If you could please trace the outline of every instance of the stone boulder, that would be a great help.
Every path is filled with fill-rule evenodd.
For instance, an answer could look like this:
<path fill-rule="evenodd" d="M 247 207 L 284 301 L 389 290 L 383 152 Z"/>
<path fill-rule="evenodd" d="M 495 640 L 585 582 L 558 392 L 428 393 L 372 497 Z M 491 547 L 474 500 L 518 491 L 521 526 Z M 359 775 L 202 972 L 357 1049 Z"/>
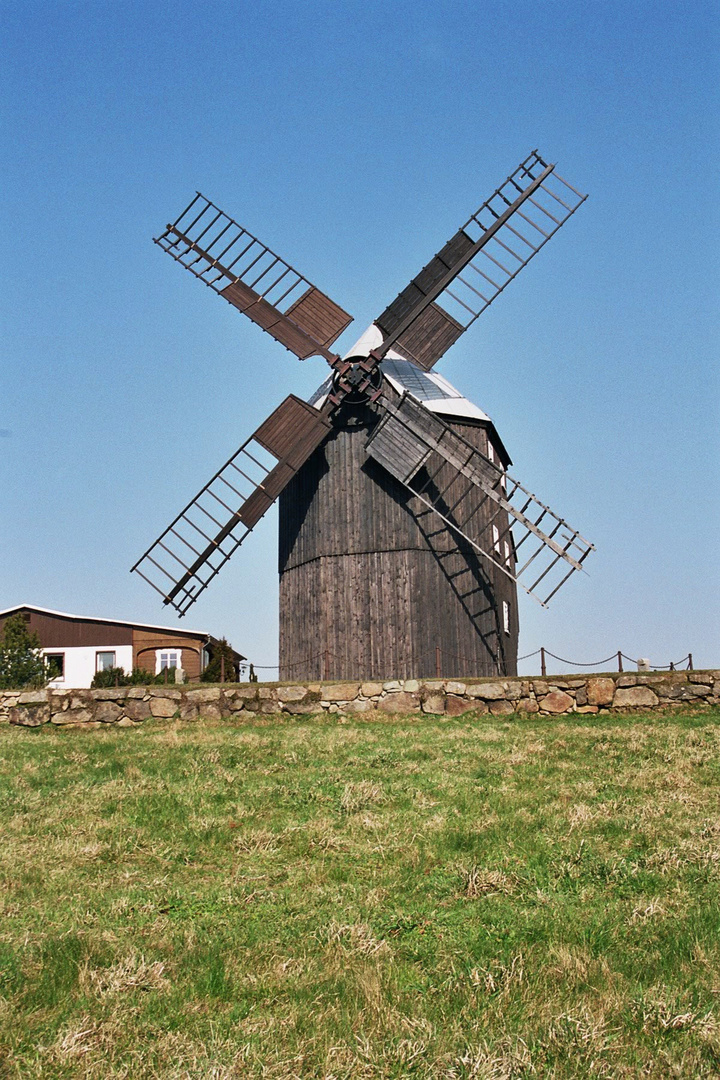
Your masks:
<path fill-rule="evenodd" d="M 10 724 L 27 727 L 40 727 L 50 721 L 50 705 L 47 701 L 42 703 L 22 705 L 18 704 L 12 707 L 8 711 Z"/>
<path fill-rule="evenodd" d="M 489 705 L 489 710 L 492 715 L 508 715 L 515 712 L 515 707 L 510 700 L 502 699 L 495 701 L 491 701 Z"/>
<path fill-rule="evenodd" d="M 206 702 L 197 706 L 199 718 L 212 721 L 220 720 L 223 716 L 223 710 L 220 702 Z"/>
<path fill-rule="evenodd" d="M 50 699 L 50 691 L 47 689 L 39 689 L 37 690 L 20 692 L 18 700 L 18 705 L 35 705 L 48 703 Z"/>
<path fill-rule="evenodd" d="M 123 711 L 125 715 L 135 722 L 140 722 L 149 718 L 151 714 L 149 701 L 135 699 L 131 700 L 126 700 L 123 707 Z"/>
<path fill-rule="evenodd" d="M 420 711 L 420 704 L 418 696 L 400 691 L 387 694 L 388 696 L 380 700 L 377 705 L 378 709 L 383 712 L 389 714 L 408 714 Z"/>
<path fill-rule="evenodd" d="M 296 686 L 278 687 L 277 692 L 277 700 L 282 703 L 291 702 L 297 702 L 302 700 L 307 697 L 308 691 L 305 686 Z"/>
<path fill-rule="evenodd" d="M 290 702 L 283 705 L 283 711 L 291 715 L 313 715 L 323 712 L 322 708 L 318 702 Z M 358 708 L 351 708 L 351 706 L 358 706 L 371 703 L 365 702 L 354 701 L 348 703 L 347 707 L 348 711 L 362 711 Z"/>
<path fill-rule="evenodd" d="M 88 725 L 86 724 L 95 723 L 94 710 L 78 707 L 66 710 L 52 713 L 50 718 L 52 723 L 57 726 Z"/>
<path fill-rule="evenodd" d="M 569 711 L 575 704 L 574 699 L 564 691 L 560 690 L 556 690 L 550 692 L 541 699 L 538 704 L 541 711 L 553 714 L 560 714 Z"/>
<path fill-rule="evenodd" d="M 469 712 L 482 713 L 487 713 L 488 709 L 487 705 L 483 702 L 479 700 L 467 701 L 462 697 L 448 694 L 445 704 L 445 711 L 446 715 L 453 717 L 462 715 Z"/>
<path fill-rule="evenodd" d="M 610 678 L 601 677 L 599 678 L 590 678 L 587 682 L 587 701 L 581 703 L 584 704 L 603 706 L 607 706 L 612 704 L 616 688 L 614 680 Z"/>
<path fill-rule="evenodd" d="M 348 702 L 344 707 L 344 711 L 350 714 L 363 714 L 371 712 L 375 708 L 375 704 L 372 700 L 364 699 L 356 699 Z"/>
<path fill-rule="evenodd" d="M 333 685 L 324 685 L 322 691 L 322 699 L 329 702 L 345 702 L 353 700 L 357 698 L 360 686 L 360 683 L 341 683 Z"/>
<path fill-rule="evenodd" d="M 487 701 L 507 699 L 507 693 L 506 684 L 498 682 L 489 682 L 487 683 L 468 684 L 466 692 L 468 697 L 473 698 L 479 698 Z"/>
<path fill-rule="evenodd" d="M 461 696 L 465 695 L 466 689 L 466 684 L 463 682 L 449 680 L 446 685 L 445 689 L 447 694 L 452 695 Z"/>
<path fill-rule="evenodd" d="M 192 704 L 197 705 L 212 702 L 216 702 L 220 701 L 221 695 L 221 691 L 219 687 L 206 687 L 187 691 L 185 695 L 185 700 Z"/>
<path fill-rule="evenodd" d="M 94 712 L 94 719 L 102 723 L 116 723 L 122 714 L 123 710 L 114 702 L 110 700 L 100 700 L 96 705 Z"/>
<path fill-rule="evenodd" d="M 659 702 L 658 696 L 648 687 L 644 686 L 635 686 L 627 688 L 620 688 L 616 691 L 613 702 L 614 707 L 619 708 L 652 707 L 656 706 Z"/>
<path fill-rule="evenodd" d="M 149 703 L 152 716 L 156 718 L 168 718 L 173 717 L 179 708 L 178 702 L 173 699 L 162 697 L 153 697 Z"/>

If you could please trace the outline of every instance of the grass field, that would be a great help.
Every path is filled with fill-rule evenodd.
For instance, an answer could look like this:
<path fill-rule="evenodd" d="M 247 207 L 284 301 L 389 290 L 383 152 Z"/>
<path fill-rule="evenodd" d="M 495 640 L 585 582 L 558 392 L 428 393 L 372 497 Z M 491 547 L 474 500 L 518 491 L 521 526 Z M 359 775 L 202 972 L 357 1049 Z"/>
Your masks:
<path fill-rule="evenodd" d="M 139 729 L 82 732 L 0 729 L 0 912 L 0 1077 L 289 1078 L 715 1077 L 720 1075 L 720 710 L 678 716 L 633 717 L 408 719 L 373 723 L 313 721 L 260 725 L 150 721 Z"/>

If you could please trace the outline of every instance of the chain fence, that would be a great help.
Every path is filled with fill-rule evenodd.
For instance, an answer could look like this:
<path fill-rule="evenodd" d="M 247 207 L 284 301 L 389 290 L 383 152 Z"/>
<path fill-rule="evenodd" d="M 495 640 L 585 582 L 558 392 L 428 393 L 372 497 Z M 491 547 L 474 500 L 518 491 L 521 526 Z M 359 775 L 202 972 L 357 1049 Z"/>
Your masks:
<path fill-rule="evenodd" d="M 547 658 L 550 657 L 559 663 L 579 668 L 584 671 L 589 671 L 594 669 L 611 670 L 607 665 L 613 664 L 613 670 L 616 664 L 619 672 L 624 672 L 623 659 L 641 671 L 660 671 L 693 670 L 693 657 L 691 652 L 677 661 L 671 661 L 666 664 L 655 663 L 645 658 L 633 658 L 621 650 L 617 650 L 607 657 L 599 661 L 593 662 L 580 662 L 561 657 L 544 647 L 540 647 L 534 651 L 518 658 L 518 663 L 536 656 L 540 656 L 541 675 L 545 676 L 547 672 Z"/>
<path fill-rule="evenodd" d="M 544 678 L 548 673 L 548 657 L 561 664 L 587 672 L 595 670 L 624 672 L 623 660 L 632 665 L 639 671 L 668 671 L 693 670 L 693 656 L 691 652 L 679 660 L 661 664 L 642 658 L 635 659 L 619 649 L 601 660 L 592 662 L 581 662 L 561 657 L 544 646 L 517 658 L 517 663 L 539 656 L 539 674 Z M 349 678 L 336 672 L 346 670 L 347 657 L 327 649 L 293 663 L 283 665 L 283 680 L 287 681 L 301 668 L 300 680 L 305 681 L 309 678 L 328 681 Z M 459 678 L 478 676 L 478 660 L 453 653 L 436 646 L 432 657 L 428 659 L 424 673 L 416 677 L 426 679 Z M 228 669 L 221 657 L 220 683 L 259 682 L 259 673 L 273 673 L 261 678 L 268 682 L 280 681 L 280 664 L 258 664 L 244 660 L 233 670 Z M 169 684 L 176 683 L 176 668 L 165 668 L 151 682 Z M 182 681 L 188 683 L 199 683 L 203 681 L 202 675 L 184 675 Z M 396 677 L 389 672 L 372 678 L 385 680 Z M 500 667 L 503 658 L 493 656 L 492 661 Z M 119 671 L 115 678 L 115 685 L 119 686 Z M 333 661 L 339 661 L 338 667 L 334 668 Z M 308 671 L 315 672 L 310 677 Z"/>
<path fill-rule="evenodd" d="M 639 671 L 666 671 L 693 670 L 692 652 L 678 660 L 662 664 L 652 662 L 648 659 L 631 657 L 622 650 L 617 650 L 601 660 L 592 662 L 581 662 L 561 657 L 544 646 L 517 658 L 518 663 L 539 656 L 540 676 L 546 676 L 548 672 L 548 657 L 560 664 L 579 669 L 585 672 L 595 670 L 624 672 L 623 660 Z M 461 677 L 457 673 L 462 670 L 462 677 L 472 676 L 478 668 L 478 660 L 443 650 L 437 645 L 433 654 L 428 660 L 423 678 Z M 298 670 L 316 672 L 315 678 L 329 680 L 335 678 L 333 661 L 339 661 L 340 671 L 345 667 L 346 657 L 327 649 L 291 664 L 283 664 L 283 677 L 286 681 Z M 275 678 L 263 676 L 265 681 L 278 681 L 280 676 L 280 666 L 276 664 L 263 664 L 247 663 L 241 666 L 241 680 L 257 681 L 259 672 L 273 673 Z M 393 678 L 392 673 L 387 673 L 382 678 Z"/>

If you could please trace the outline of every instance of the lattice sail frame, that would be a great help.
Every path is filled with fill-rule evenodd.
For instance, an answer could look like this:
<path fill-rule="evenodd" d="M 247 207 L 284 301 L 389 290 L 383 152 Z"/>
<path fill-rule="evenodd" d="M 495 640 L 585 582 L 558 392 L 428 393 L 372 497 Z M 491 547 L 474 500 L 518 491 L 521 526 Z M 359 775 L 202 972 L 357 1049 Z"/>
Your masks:
<path fill-rule="evenodd" d="M 242 445 L 181 512 L 132 568 L 163 597 L 163 603 L 172 605 L 182 617 L 227 562 L 299 469 L 329 434 L 331 426 L 325 415 L 291 394 Z"/>
<path fill-rule="evenodd" d="M 574 571 L 581 570 L 585 559 L 595 548 L 574 529 L 495 463 L 491 461 L 406 392 L 396 404 L 384 398 L 382 404 L 385 414 L 365 446 L 370 455 L 484 557 L 544 607 Z M 427 477 L 422 484 L 414 482 L 420 471 L 430 460 L 435 451 L 442 463 L 449 463 L 456 471 L 453 484 L 460 475 L 468 482 L 464 490 L 454 501 L 448 515 L 437 509 L 445 494 L 441 489 L 434 500 L 426 494 L 439 469 Z M 487 499 L 495 503 L 495 509 L 480 528 L 471 522 Z M 473 506 L 467 517 L 463 517 L 462 502 L 479 488 L 485 496 L 479 507 L 476 498 L 468 500 Z M 543 581 L 551 590 L 544 596 L 537 592 Z"/>
<path fill-rule="evenodd" d="M 189 271 L 278 340 L 302 360 L 317 354 L 328 360 L 336 359 L 328 347 L 352 321 L 352 317 L 277 254 L 198 191 L 195 197 L 182 213 L 155 242 Z"/>
<path fill-rule="evenodd" d="M 464 333 L 561 227 L 587 198 L 555 172 L 555 166 L 545 161 L 534 151 L 481 206 L 376 320 L 384 338 L 382 347 L 375 352 L 381 359 L 391 348 L 428 371 L 452 344 Z"/>

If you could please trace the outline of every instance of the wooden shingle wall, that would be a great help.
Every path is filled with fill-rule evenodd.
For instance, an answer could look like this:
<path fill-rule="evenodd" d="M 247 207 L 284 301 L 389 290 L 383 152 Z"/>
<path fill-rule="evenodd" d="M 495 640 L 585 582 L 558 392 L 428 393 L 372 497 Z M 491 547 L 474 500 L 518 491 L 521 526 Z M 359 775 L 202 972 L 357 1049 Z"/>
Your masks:
<path fill-rule="evenodd" d="M 441 520 L 367 455 L 364 444 L 377 415 L 369 408 L 365 413 L 366 427 L 339 429 L 306 464 L 280 497 L 280 679 L 426 677 L 435 675 L 438 648 L 443 676 L 515 674 L 517 655 L 517 602 L 515 584 L 446 528 Z M 452 420 L 452 426 L 479 450 L 487 450 L 487 430 L 480 422 Z M 451 517 L 455 491 L 451 470 L 444 465 L 433 481 L 443 495 Z M 510 605 L 510 634 L 503 632 L 502 600 Z M 477 511 L 477 529 L 480 533 L 489 506 Z M 427 466 L 434 473 L 437 462 L 430 460 Z"/>
<path fill-rule="evenodd" d="M 41 612 L 28 608 L 22 608 L 26 623 L 30 632 L 37 633 L 42 648 L 53 648 L 96 647 L 101 649 L 105 646 L 129 645 L 132 641 L 132 628 L 127 625 L 96 621 L 65 616 L 59 613 Z M 0 633 L 3 632 L 6 619 L 11 616 L 5 616 L 0 619 Z"/>

